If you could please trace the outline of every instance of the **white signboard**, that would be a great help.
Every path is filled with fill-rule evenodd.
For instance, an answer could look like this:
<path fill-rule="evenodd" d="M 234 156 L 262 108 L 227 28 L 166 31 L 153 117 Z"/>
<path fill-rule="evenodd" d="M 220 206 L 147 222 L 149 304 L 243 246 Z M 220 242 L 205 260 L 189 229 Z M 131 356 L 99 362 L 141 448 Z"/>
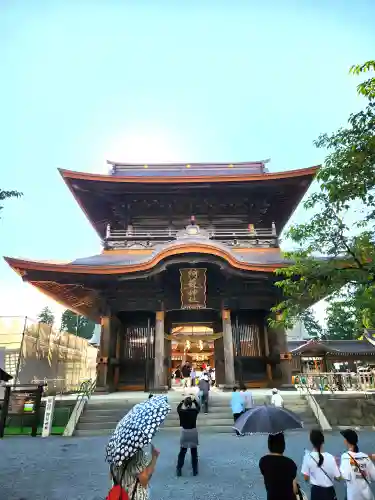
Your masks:
<path fill-rule="evenodd" d="M 51 433 L 52 427 L 53 417 L 55 402 L 55 396 L 49 396 L 51 397 L 47 397 L 45 409 L 44 419 L 42 433 L 42 437 L 48 437 Z"/>

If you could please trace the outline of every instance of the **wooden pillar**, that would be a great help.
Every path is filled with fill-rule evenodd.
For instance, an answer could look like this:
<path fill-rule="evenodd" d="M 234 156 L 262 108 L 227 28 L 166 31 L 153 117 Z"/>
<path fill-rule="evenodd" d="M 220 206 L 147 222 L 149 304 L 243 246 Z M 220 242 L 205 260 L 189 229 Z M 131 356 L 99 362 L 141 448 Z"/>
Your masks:
<path fill-rule="evenodd" d="M 98 352 L 97 363 L 97 388 L 108 390 L 108 366 L 110 343 L 110 333 L 111 319 L 110 315 L 106 315 L 101 317 L 101 326 L 100 347 Z"/>
<path fill-rule="evenodd" d="M 121 349 L 121 344 L 122 344 L 121 340 L 122 332 L 122 326 L 120 322 L 116 325 L 116 331 L 115 333 L 116 337 L 115 358 L 115 363 L 114 369 L 113 382 L 114 390 L 118 390 L 120 374 Z"/>
<path fill-rule="evenodd" d="M 155 345 L 154 376 L 154 391 L 163 391 L 166 389 L 165 382 L 165 378 L 164 351 L 165 353 L 164 345 L 164 311 L 157 311 L 156 314 L 155 337 Z"/>
<path fill-rule="evenodd" d="M 277 327 L 272 330 L 275 346 L 270 346 L 271 351 L 277 352 L 280 354 L 284 354 L 288 353 L 287 339 L 286 332 L 284 327 Z M 292 362 L 288 359 L 282 359 L 280 362 L 281 378 L 279 381 L 279 385 L 290 385 L 292 382 Z"/>
<path fill-rule="evenodd" d="M 265 352 L 265 356 L 268 357 L 270 353 L 269 345 L 268 330 L 266 323 L 263 328 L 264 330 L 264 340 Z M 271 364 L 267 363 L 266 367 L 268 383 L 270 385 L 272 385 L 272 369 Z"/>
<path fill-rule="evenodd" d="M 226 309 L 222 311 L 223 335 L 224 358 L 225 372 L 225 386 L 229 388 L 235 386 L 234 354 L 233 349 L 233 342 L 232 327 L 231 322 L 230 311 Z"/>

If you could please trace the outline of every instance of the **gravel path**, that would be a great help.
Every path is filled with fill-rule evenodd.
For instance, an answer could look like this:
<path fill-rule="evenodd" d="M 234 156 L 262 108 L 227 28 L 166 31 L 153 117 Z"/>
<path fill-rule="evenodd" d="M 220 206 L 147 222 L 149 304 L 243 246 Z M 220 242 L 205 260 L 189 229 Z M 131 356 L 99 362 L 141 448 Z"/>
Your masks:
<path fill-rule="evenodd" d="M 0 441 L 0 500 L 103 500 L 109 488 L 108 470 L 104 461 L 104 449 L 108 439 L 102 437 L 80 438 L 66 438 L 52 437 L 47 439 L 23 437 L 12 437 Z M 156 436 L 155 443 L 162 452 L 152 481 L 151 492 L 153 500 L 219 500 L 265 499 L 263 483 L 257 466 L 259 459 L 266 451 L 266 436 L 255 436 L 239 438 L 225 434 L 202 435 L 200 439 L 200 473 L 198 477 L 192 477 L 188 455 L 182 478 L 175 477 L 175 463 L 180 437 L 175 433 L 164 432 Z M 302 431 L 289 434 L 287 438 L 287 454 L 300 465 L 305 448 L 308 444 L 308 432 Z M 343 451 L 341 435 L 335 432 L 326 435 L 327 450 L 338 455 Z M 374 433 L 365 431 L 360 434 L 360 444 L 363 451 L 375 451 Z M 340 499 L 344 499 L 343 486 L 337 488 Z"/>

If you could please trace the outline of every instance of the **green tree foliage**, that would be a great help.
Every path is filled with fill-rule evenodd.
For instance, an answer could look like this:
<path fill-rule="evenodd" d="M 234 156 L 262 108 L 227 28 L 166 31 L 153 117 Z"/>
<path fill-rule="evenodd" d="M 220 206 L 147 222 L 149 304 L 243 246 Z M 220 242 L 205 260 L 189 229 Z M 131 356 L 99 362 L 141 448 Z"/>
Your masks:
<path fill-rule="evenodd" d="M 352 301 L 342 298 L 331 301 L 327 309 L 327 326 L 325 334 L 325 338 L 332 340 L 349 340 L 357 338 L 363 333 L 360 331 L 361 323 L 360 318 L 357 317 L 357 312 Z"/>
<path fill-rule="evenodd" d="M 323 134 L 315 142 L 316 147 L 324 149 L 328 154 L 317 176 L 320 188 L 308 198 L 303 207 L 313 216 L 305 223 L 292 226 L 287 235 L 296 250 L 285 255 L 294 262 L 290 267 L 277 271 L 282 279 L 278 284 L 282 289 L 284 300 L 273 309 L 280 314 L 270 323 L 281 323 L 289 327 L 298 318 L 302 318 L 306 308 L 326 296 L 332 302 L 328 310 L 328 336 L 333 337 L 336 329 L 344 338 L 349 338 L 349 329 L 353 328 L 350 338 L 357 335 L 365 327 L 375 327 L 375 241 L 374 237 L 375 215 L 375 78 L 371 77 L 358 86 L 358 92 L 367 99 L 367 104 L 360 112 L 350 115 L 347 125 L 332 134 Z M 351 74 L 359 75 L 375 69 L 375 61 L 351 68 Z M 351 312 L 345 318 L 345 311 Z"/>
<path fill-rule="evenodd" d="M 3 206 L 2 201 L 3 201 L 10 198 L 19 198 L 23 194 L 19 192 L 14 190 L 8 191 L 0 189 L 0 213 L 3 208 Z"/>
<path fill-rule="evenodd" d="M 65 331 L 86 339 L 90 339 L 94 333 L 95 323 L 83 316 L 79 315 L 68 309 L 63 312 L 61 323 L 61 331 Z"/>
<path fill-rule="evenodd" d="M 38 321 L 49 325 L 53 325 L 54 321 L 55 321 L 55 317 L 52 311 L 51 311 L 48 306 L 44 307 L 38 316 Z"/>
<path fill-rule="evenodd" d="M 371 77 L 358 85 L 357 88 L 358 94 L 362 95 L 370 99 L 375 99 L 375 78 Z M 375 71 L 375 60 L 370 60 L 361 65 L 353 65 L 350 69 L 350 73 L 356 75 L 360 75 L 368 72 Z"/>
<path fill-rule="evenodd" d="M 313 312 L 311 309 L 307 309 L 301 313 L 301 320 L 302 320 L 307 333 L 310 337 L 315 339 L 319 339 L 324 337 L 324 332 L 322 327 L 318 321 L 317 321 Z"/>

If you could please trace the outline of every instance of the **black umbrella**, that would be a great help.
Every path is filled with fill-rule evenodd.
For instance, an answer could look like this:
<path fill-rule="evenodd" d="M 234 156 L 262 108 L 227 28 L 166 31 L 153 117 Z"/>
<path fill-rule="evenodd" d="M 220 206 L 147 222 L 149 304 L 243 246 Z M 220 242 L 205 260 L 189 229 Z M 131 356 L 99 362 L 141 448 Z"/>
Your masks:
<path fill-rule="evenodd" d="M 291 411 L 281 407 L 263 405 L 252 408 L 239 417 L 235 423 L 234 427 L 241 435 L 248 434 L 262 433 L 267 434 L 276 434 L 288 430 L 303 428 L 303 423 L 298 415 L 297 415 Z"/>
<path fill-rule="evenodd" d="M 9 382 L 13 377 L 6 372 L 1 368 L 0 369 L 0 380 L 5 382 Z"/>

